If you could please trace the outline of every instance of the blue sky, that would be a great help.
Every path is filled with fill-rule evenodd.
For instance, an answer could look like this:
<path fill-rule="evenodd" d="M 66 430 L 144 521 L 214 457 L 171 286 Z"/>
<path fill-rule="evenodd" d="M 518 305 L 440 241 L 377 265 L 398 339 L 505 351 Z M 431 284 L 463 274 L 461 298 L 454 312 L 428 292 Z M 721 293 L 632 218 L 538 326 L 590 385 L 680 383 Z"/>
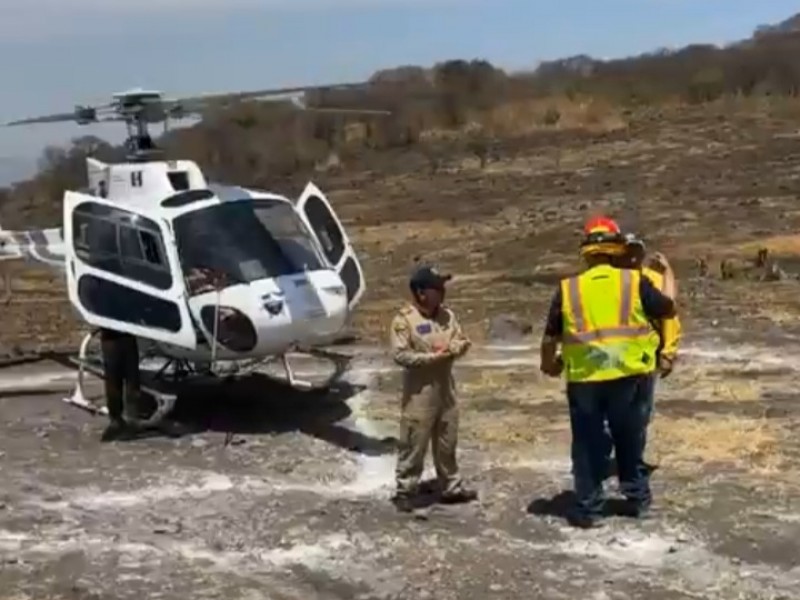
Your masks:
<path fill-rule="evenodd" d="M 0 0 L 0 122 L 31 115 L 71 109 L 75 103 L 105 102 L 113 92 L 137 86 L 156 88 L 172 96 L 297 84 L 314 84 L 366 78 L 377 69 L 405 64 L 429 64 L 446 58 L 485 58 L 507 69 L 533 68 L 538 61 L 586 52 L 597 57 L 614 57 L 693 42 L 725 43 L 748 36 L 756 25 L 781 21 L 800 9 L 795 0 L 411 0 Z M 37 157 L 47 143 L 62 144 L 75 135 L 89 132 L 118 141 L 117 128 L 49 126 L 0 130 L 0 157 Z"/>

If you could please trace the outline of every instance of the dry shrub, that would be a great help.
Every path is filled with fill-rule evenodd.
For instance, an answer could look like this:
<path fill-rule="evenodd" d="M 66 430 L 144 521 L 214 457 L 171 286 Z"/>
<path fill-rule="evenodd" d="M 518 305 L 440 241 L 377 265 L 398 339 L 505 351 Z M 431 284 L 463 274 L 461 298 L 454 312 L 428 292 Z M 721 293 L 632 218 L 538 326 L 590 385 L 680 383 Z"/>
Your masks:
<path fill-rule="evenodd" d="M 486 127 L 498 136 L 515 135 L 534 132 L 543 129 L 583 129 L 598 132 L 612 131 L 626 127 L 626 122 L 619 111 L 608 102 L 601 99 L 555 97 L 547 99 L 524 100 L 506 103 L 491 110 L 485 119 Z"/>

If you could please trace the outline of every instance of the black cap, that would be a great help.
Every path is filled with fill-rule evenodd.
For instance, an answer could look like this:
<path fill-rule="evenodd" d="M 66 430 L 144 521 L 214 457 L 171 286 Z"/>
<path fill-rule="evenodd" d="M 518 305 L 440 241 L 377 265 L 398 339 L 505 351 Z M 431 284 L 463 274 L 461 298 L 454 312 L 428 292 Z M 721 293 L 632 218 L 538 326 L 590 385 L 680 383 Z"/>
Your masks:
<path fill-rule="evenodd" d="M 440 273 L 434 266 L 420 266 L 414 270 L 409 281 L 411 289 L 438 289 L 443 287 L 446 282 L 452 279 L 452 275 Z"/>

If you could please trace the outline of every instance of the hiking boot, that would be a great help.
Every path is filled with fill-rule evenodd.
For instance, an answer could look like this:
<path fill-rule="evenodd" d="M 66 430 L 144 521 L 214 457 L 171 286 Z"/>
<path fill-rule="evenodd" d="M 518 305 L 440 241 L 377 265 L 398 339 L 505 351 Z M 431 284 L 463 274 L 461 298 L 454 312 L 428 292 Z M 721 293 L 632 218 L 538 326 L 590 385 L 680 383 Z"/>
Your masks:
<path fill-rule="evenodd" d="M 582 529 L 593 529 L 603 527 L 604 523 L 600 518 L 574 513 L 570 513 L 567 517 L 567 521 L 571 526 Z"/>
<path fill-rule="evenodd" d="M 627 500 L 621 511 L 621 516 L 642 520 L 647 520 L 654 517 L 651 504 L 649 502 L 644 504 L 639 503 L 629 500 Z"/>
<path fill-rule="evenodd" d="M 464 488 L 457 488 L 456 490 L 443 492 L 440 499 L 443 504 L 453 504 L 468 503 L 477 500 L 478 496 L 477 491 Z"/>

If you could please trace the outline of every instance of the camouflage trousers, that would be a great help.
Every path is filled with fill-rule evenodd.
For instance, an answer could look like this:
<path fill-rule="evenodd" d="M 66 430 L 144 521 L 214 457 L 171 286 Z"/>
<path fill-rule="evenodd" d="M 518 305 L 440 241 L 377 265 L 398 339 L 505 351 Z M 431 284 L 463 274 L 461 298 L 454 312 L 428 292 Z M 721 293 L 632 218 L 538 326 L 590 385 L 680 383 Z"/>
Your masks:
<path fill-rule="evenodd" d="M 404 399 L 402 408 L 396 472 L 397 492 L 412 494 L 417 491 L 423 471 L 429 443 L 432 448 L 432 456 L 441 490 L 445 493 L 452 493 L 460 489 L 462 483 L 459 473 L 456 455 L 459 415 L 455 399 L 451 397 L 441 397 L 428 388 Z"/>

